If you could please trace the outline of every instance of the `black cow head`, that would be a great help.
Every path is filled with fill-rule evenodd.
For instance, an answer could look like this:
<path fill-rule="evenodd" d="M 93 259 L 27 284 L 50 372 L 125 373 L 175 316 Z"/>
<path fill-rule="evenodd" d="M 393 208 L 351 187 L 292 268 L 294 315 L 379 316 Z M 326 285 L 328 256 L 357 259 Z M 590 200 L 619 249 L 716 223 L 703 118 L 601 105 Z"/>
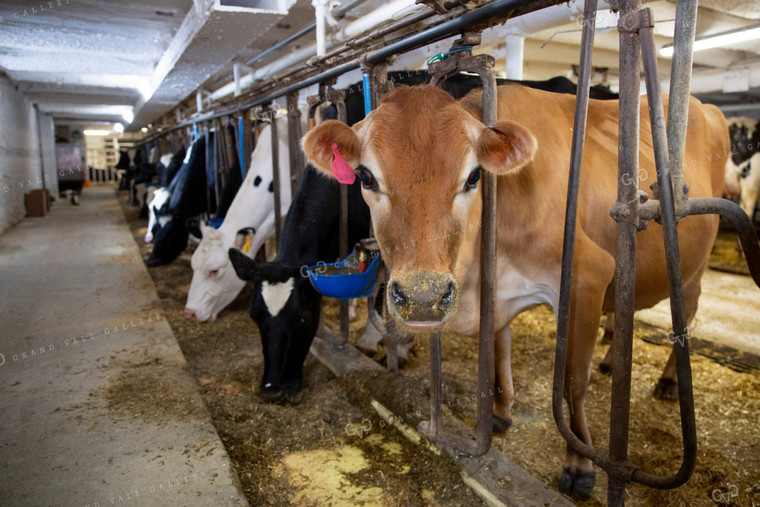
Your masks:
<path fill-rule="evenodd" d="M 319 323 L 321 298 L 308 279 L 302 276 L 300 269 L 280 263 L 258 264 L 237 249 L 230 249 L 228 255 L 238 277 L 254 284 L 254 293 L 248 313 L 259 328 L 265 364 L 260 389 L 261 396 L 268 401 L 291 399 L 300 391 L 302 383 L 302 368 Z"/>
<path fill-rule="evenodd" d="M 154 267 L 169 264 L 181 254 L 187 246 L 188 236 L 188 232 L 182 220 L 175 216 L 162 226 L 156 225 L 153 230 L 154 240 L 154 246 L 148 259 L 145 264 L 150 267 Z"/>

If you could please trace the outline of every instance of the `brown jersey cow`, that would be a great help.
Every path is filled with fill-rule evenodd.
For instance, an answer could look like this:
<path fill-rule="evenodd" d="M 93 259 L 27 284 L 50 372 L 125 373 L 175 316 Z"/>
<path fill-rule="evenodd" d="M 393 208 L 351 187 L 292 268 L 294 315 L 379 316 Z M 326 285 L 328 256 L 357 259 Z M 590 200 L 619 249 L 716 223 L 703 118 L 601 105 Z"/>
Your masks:
<path fill-rule="evenodd" d="M 497 261 L 495 339 L 497 381 L 505 397 L 495 400 L 494 414 L 508 424 L 511 404 L 510 321 L 521 312 L 543 302 L 558 307 L 564 219 L 575 97 L 509 85 L 498 87 L 498 120 L 492 129 L 481 123 L 479 90 L 458 101 L 433 86 L 395 89 L 384 98 L 379 108 L 352 128 L 338 122 L 324 122 L 303 138 L 304 151 L 313 164 L 330 175 L 334 142 L 362 181 L 364 199 L 370 207 L 375 233 L 390 273 L 387 294 L 389 312 L 404 329 L 415 332 L 430 331 L 445 326 L 462 335 L 478 334 L 480 272 L 479 267 L 481 199 L 478 184 L 481 169 L 497 174 Z M 584 399 L 601 312 L 614 311 L 615 223 L 609 215 L 617 190 L 618 101 L 591 100 L 580 190 L 565 397 L 568 402 L 571 428 L 584 442 L 591 443 L 585 415 Z M 692 197 L 718 197 L 723 187 L 724 160 L 714 157 L 730 148 L 726 121 L 717 108 L 690 99 L 684 174 Z M 638 237 L 635 308 L 649 308 L 669 295 L 661 226 L 652 222 Z M 700 279 L 717 232 L 717 216 L 692 216 L 682 219 L 678 227 L 683 274 L 689 305 L 696 307 Z M 596 476 L 591 462 L 568 448 L 559 485 L 560 491 L 582 498 L 590 495 Z M 648 191 L 656 176 L 647 103 L 643 97 L 641 107 L 640 189 Z"/>

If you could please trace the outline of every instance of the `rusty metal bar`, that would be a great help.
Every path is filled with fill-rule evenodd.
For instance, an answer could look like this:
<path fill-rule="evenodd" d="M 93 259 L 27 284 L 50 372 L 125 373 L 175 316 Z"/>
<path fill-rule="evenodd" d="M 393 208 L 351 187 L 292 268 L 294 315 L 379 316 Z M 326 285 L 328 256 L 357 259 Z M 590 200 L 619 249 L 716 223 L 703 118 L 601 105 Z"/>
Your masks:
<path fill-rule="evenodd" d="M 611 346 L 613 350 L 609 448 L 609 458 L 614 466 L 628 462 L 628 451 L 633 328 L 636 272 L 637 224 L 628 218 L 637 216 L 638 193 L 640 111 L 640 79 L 639 74 L 641 50 L 638 31 L 626 29 L 623 22 L 629 20 L 641 7 L 641 0 L 620 0 L 619 45 L 620 79 L 618 171 L 618 190 L 617 201 L 610 213 L 617 223 L 615 286 L 615 311 L 614 316 L 615 338 Z M 607 505 L 612 506 L 624 505 L 626 478 L 610 473 L 608 477 Z"/>
<path fill-rule="evenodd" d="M 340 184 L 339 245 L 339 253 L 341 260 L 347 256 L 349 251 L 348 238 L 348 185 L 344 184 Z M 347 112 L 344 100 L 345 97 L 342 91 L 335 90 L 328 88 L 326 92 L 326 98 L 336 106 L 337 112 L 338 120 L 344 123 L 347 123 Z M 341 300 L 339 305 L 340 333 L 342 340 L 341 346 L 348 342 L 349 332 L 348 300 Z"/>
<path fill-rule="evenodd" d="M 587 120 L 595 27 L 597 0 L 586 0 L 584 10 L 578 85 L 577 90 L 566 206 L 560 290 L 557 323 L 557 335 L 552 400 L 554 420 L 561 434 L 571 448 L 592 459 L 596 451 L 577 437 L 572 431 L 564 418 L 563 411 L 568 340 L 576 226 L 578 210 L 578 198 Z"/>
<path fill-rule="evenodd" d="M 203 127 L 203 133 L 205 145 L 205 154 L 206 168 L 210 167 L 211 163 L 210 137 L 208 122 L 204 122 Z M 206 189 L 207 203 L 206 209 L 207 217 L 211 217 L 211 191 L 208 185 L 207 177 L 204 183 Z"/>
<path fill-rule="evenodd" d="M 302 175 L 305 165 L 304 155 L 300 147 L 300 140 L 302 136 L 301 117 L 301 112 L 298 107 L 299 92 L 295 91 L 287 94 L 287 99 L 288 117 L 287 115 L 289 138 L 290 172 L 291 198 L 295 195 L 295 192 Z"/>
<path fill-rule="evenodd" d="M 480 255 L 481 282 L 478 375 L 478 393 L 484 393 L 492 389 L 495 375 L 494 350 L 494 325 L 495 289 L 496 201 L 497 179 L 495 175 L 484 171 L 482 178 L 481 250 Z M 491 445 L 493 429 L 493 402 L 490 397 L 478 396 L 476 436 L 474 440 L 443 430 L 441 408 L 442 370 L 439 332 L 430 334 L 431 360 L 431 420 L 420 422 L 419 431 L 438 444 L 451 447 L 462 452 L 475 456 L 485 455 Z M 482 122 L 492 128 L 496 122 L 498 101 L 495 77 L 491 71 L 495 63 L 493 57 L 481 55 L 473 56 L 469 50 L 454 54 L 455 58 L 429 65 L 429 71 L 432 75 L 431 84 L 440 85 L 448 75 L 459 70 L 476 72 L 483 82 L 482 103 Z M 465 33 L 462 38 L 478 44 L 479 33 Z"/>
<path fill-rule="evenodd" d="M 267 108 L 268 113 L 271 114 L 270 133 L 271 133 L 272 153 L 273 189 L 275 221 L 275 233 L 276 249 L 280 247 L 281 223 L 281 192 L 279 162 L 279 151 L 278 134 L 275 115 L 275 111 L 270 104 Z"/>
<path fill-rule="evenodd" d="M 683 291 L 683 284 L 677 230 L 677 218 L 675 206 L 675 191 L 668 168 L 668 141 L 670 137 L 665 131 L 665 118 L 659 81 L 656 50 L 651 12 L 647 9 L 641 12 L 649 13 L 649 24 L 639 30 L 644 66 L 659 192 L 659 197 L 667 263 L 673 331 L 676 336 L 686 336 L 687 332 Z M 634 472 L 633 480 L 651 487 L 664 489 L 678 487 L 690 478 L 696 466 L 697 452 L 697 441 L 688 340 L 676 340 L 674 346 L 676 358 L 683 445 L 683 462 L 677 473 L 670 477 L 657 477 L 639 470 Z M 672 132 L 677 130 L 677 139 L 673 144 L 685 143 L 685 128 L 688 116 L 689 87 L 687 82 L 685 87 L 677 86 L 677 92 L 681 97 L 670 99 L 677 111 L 670 111 L 672 118 L 678 118 L 679 128 L 667 128 Z M 680 144 L 681 153 L 677 155 L 677 160 L 683 160 L 685 144 Z M 678 175 L 683 170 L 679 166 Z"/>
<path fill-rule="evenodd" d="M 671 72 L 667 127 L 668 152 L 669 164 L 667 170 L 670 174 L 672 179 L 676 213 L 681 212 L 686 208 L 685 199 L 688 193 L 688 186 L 683 179 L 683 160 L 685 148 L 691 76 L 693 60 L 693 46 L 695 35 L 698 4 L 698 0 L 678 0 L 676 6 L 676 19 L 673 45 L 674 49 L 671 66 Z"/>

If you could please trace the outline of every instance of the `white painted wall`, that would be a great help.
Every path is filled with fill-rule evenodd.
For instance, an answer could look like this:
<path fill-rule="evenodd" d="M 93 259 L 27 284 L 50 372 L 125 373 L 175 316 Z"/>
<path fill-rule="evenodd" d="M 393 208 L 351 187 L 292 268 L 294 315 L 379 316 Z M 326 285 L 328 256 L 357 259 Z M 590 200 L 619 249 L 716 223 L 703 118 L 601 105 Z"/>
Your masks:
<path fill-rule="evenodd" d="M 43 179 L 41 171 L 37 118 L 32 104 L 7 76 L 0 73 L 0 142 L 0 235 L 25 217 L 24 195 L 28 190 L 42 188 Z"/>

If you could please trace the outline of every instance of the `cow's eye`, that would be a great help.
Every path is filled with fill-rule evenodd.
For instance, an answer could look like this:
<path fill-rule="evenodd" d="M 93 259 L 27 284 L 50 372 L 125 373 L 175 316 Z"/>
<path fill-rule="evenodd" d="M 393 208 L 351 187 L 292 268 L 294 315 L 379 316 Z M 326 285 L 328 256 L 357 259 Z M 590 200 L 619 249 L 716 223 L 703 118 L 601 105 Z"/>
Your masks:
<path fill-rule="evenodd" d="M 214 276 L 218 274 L 219 270 L 218 268 L 214 269 L 210 269 L 209 271 L 209 275 L 211 276 Z"/>
<path fill-rule="evenodd" d="M 377 190 L 377 184 L 374 178 L 370 172 L 364 167 L 360 166 L 357 170 L 357 173 L 360 180 L 363 188 L 370 190 Z"/>
<path fill-rule="evenodd" d="M 471 172 L 464 186 L 464 190 L 467 191 L 477 188 L 477 183 L 480 179 L 481 175 L 481 169 L 482 168 L 478 167 Z"/>

